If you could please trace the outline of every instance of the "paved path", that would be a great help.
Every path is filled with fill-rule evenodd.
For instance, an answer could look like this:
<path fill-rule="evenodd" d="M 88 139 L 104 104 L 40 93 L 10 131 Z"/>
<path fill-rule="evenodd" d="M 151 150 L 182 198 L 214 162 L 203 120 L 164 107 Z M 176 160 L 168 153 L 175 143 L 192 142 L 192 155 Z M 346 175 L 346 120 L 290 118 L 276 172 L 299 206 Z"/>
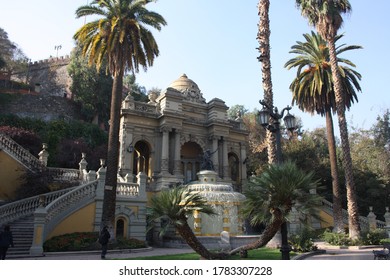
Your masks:
<path fill-rule="evenodd" d="M 317 254 L 308 254 L 303 260 L 373 260 L 373 255 L 372 250 L 377 250 L 381 247 L 370 247 L 360 248 L 352 247 L 348 249 L 344 249 L 330 246 L 319 246 L 320 249 L 325 250 L 325 253 Z M 175 255 L 173 254 L 190 253 L 194 250 L 186 248 L 181 249 L 175 248 L 149 248 L 147 249 L 119 251 L 109 251 L 105 258 L 110 259 L 119 259 L 134 258 L 146 256 Z M 93 251 L 89 252 L 58 253 L 46 253 L 46 255 L 41 257 L 30 257 L 16 258 L 14 259 L 35 260 L 96 260 L 100 259 L 100 251 Z"/>
<path fill-rule="evenodd" d="M 146 256 L 152 256 L 171 255 L 185 253 L 190 253 L 194 250 L 185 248 L 184 249 L 172 248 L 147 248 L 149 249 L 127 250 L 121 251 L 117 250 L 113 251 L 108 251 L 105 259 L 119 259 L 134 258 Z M 33 257 L 19 257 L 13 259 L 34 260 L 100 260 L 100 251 L 91 251 L 89 252 L 73 252 L 65 253 L 67 252 L 50 253 L 46 253 L 45 256 Z M 11 257 L 6 259 L 12 259 Z"/>

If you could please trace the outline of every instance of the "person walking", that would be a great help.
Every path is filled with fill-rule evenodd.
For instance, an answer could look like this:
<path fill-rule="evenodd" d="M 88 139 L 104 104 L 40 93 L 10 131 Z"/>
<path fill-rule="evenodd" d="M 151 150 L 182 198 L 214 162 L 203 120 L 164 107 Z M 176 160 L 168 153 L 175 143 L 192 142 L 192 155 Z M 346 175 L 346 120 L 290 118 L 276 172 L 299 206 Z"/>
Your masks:
<path fill-rule="evenodd" d="M 104 226 L 101 232 L 100 231 L 99 242 L 101 245 L 102 246 L 101 259 L 105 259 L 105 258 L 107 251 L 108 247 L 108 243 L 110 238 L 111 237 L 107 226 Z"/>
<path fill-rule="evenodd" d="M 0 233 L 0 258 L 1 260 L 5 260 L 6 254 L 9 247 L 9 246 L 14 247 L 12 232 L 11 232 L 9 224 L 8 226 L 7 224 L 4 228 L 3 232 Z"/>

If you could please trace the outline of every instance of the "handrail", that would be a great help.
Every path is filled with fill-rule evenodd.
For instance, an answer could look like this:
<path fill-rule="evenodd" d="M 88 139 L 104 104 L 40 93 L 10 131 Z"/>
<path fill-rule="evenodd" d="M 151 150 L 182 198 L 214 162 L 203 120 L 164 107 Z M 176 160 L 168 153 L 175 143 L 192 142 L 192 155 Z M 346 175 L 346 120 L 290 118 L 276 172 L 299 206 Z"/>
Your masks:
<path fill-rule="evenodd" d="M 0 148 L 4 149 L 23 164 L 24 165 L 33 171 L 40 170 L 44 169 L 45 167 L 39 160 L 39 159 L 35 157 L 28 151 L 9 137 L 7 135 L 0 133 Z"/>
<path fill-rule="evenodd" d="M 45 233 L 50 232 L 51 229 L 60 221 L 59 217 L 70 213 L 76 209 L 80 204 L 85 203 L 85 200 L 94 199 L 96 194 L 96 190 L 98 185 L 98 180 L 93 181 L 74 188 L 70 191 L 52 201 L 45 208 L 47 214 L 46 217 L 46 224 Z"/>
<path fill-rule="evenodd" d="M 35 196 L 6 204 L 0 207 L 0 224 L 5 224 L 23 217 L 27 216 L 32 215 L 39 206 L 48 204 L 64 194 L 75 188 L 69 188 L 51 192 L 44 194 Z"/>
<path fill-rule="evenodd" d="M 363 216 L 359 216 L 359 222 L 362 228 L 368 229 L 369 227 L 369 222 L 368 218 Z M 332 212 L 333 212 L 333 204 L 325 199 L 322 199 L 322 205 Z M 348 211 L 344 209 L 342 209 L 343 222 L 347 224 L 348 224 L 348 219 L 349 219 L 348 215 Z M 386 226 L 386 222 L 380 220 L 376 220 L 376 227 L 379 228 L 385 228 Z"/>
<path fill-rule="evenodd" d="M 82 200 L 86 197 L 94 197 L 95 195 L 98 181 L 96 180 L 77 187 L 65 194 L 57 198 L 50 203 L 45 207 L 47 214 L 46 220 L 49 221 L 64 209 L 68 208 L 78 202 Z"/>

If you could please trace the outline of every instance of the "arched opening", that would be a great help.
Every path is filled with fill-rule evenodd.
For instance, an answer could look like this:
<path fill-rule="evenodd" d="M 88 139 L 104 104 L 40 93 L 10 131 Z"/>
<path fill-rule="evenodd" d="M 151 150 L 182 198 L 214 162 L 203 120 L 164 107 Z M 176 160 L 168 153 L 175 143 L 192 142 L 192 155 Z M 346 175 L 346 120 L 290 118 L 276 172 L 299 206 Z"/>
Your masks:
<path fill-rule="evenodd" d="M 116 238 L 120 237 L 124 237 L 125 222 L 123 218 L 119 218 L 116 223 Z"/>
<path fill-rule="evenodd" d="M 182 169 L 185 183 L 196 180 L 197 178 L 196 174 L 200 171 L 201 162 L 202 158 L 203 151 L 199 144 L 198 144 L 194 142 L 190 141 L 185 143 L 184 144 L 181 148 L 181 153 Z"/>
<path fill-rule="evenodd" d="M 137 175 L 139 172 L 143 172 L 147 174 L 149 176 L 151 176 L 150 167 L 150 163 L 149 165 L 150 159 L 150 149 L 149 144 L 145 141 L 139 141 L 135 144 L 134 148 L 133 169 L 133 174 Z"/>

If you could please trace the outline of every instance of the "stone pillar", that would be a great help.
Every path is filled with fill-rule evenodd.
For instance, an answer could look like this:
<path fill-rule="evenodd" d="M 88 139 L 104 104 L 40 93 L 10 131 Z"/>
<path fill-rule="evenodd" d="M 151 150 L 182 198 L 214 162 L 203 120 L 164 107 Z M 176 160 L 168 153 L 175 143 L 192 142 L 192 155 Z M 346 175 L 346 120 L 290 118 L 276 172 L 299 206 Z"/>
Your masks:
<path fill-rule="evenodd" d="M 384 215 L 385 220 L 386 224 L 386 228 L 388 236 L 389 239 L 390 237 L 390 218 L 389 207 L 384 208 L 386 209 L 386 213 Z"/>
<path fill-rule="evenodd" d="M 33 240 L 32 245 L 30 248 L 30 255 L 33 256 L 42 256 L 43 254 L 43 246 L 45 235 L 44 237 L 46 219 L 47 213 L 45 206 L 42 199 L 42 201 L 39 207 L 35 210 L 34 215 L 34 225 Z M 44 200 L 44 195 L 43 198 Z"/>
<path fill-rule="evenodd" d="M 369 226 L 369 230 L 375 230 L 377 228 L 376 223 L 376 216 L 373 212 L 373 207 L 371 206 L 370 205 L 369 210 L 370 211 L 367 217 L 368 218 Z"/>
<path fill-rule="evenodd" d="M 246 165 L 247 161 L 247 156 L 245 143 L 240 143 L 240 150 L 241 158 L 240 162 L 241 170 L 240 179 L 241 177 L 241 183 L 245 183 L 247 179 L 247 169 Z"/>
<path fill-rule="evenodd" d="M 214 172 L 215 170 L 218 174 L 219 167 L 219 163 L 218 158 L 219 158 L 218 143 L 218 138 L 217 136 L 213 136 L 212 139 L 212 160 L 214 168 Z"/>
<path fill-rule="evenodd" d="M 95 216 L 94 227 L 94 231 L 100 231 L 103 209 L 104 191 L 106 175 L 106 169 L 104 166 L 104 160 L 101 160 L 101 166 L 97 172 L 97 177 L 98 183 L 96 191 L 95 202 L 96 200 Z"/>
<path fill-rule="evenodd" d="M 45 166 L 47 166 L 47 162 L 48 160 L 49 154 L 46 149 L 48 148 L 46 147 L 48 147 L 46 143 L 43 143 L 43 147 L 42 151 L 37 155 L 39 155 L 39 159 L 41 163 Z"/>
<path fill-rule="evenodd" d="M 229 176 L 229 167 L 228 156 L 228 152 L 227 141 L 225 140 L 224 139 L 222 143 L 223 151 L 222 157 L 223 159 L 223 179 L 226 180 L 230 180 L 231 178 Z"/>
<path fill-rule="evenodd" d="M 174 161 L 174 172 L 173 170 L 174 175 L 178 176 L 182 176 L 183 174 L 181 168 L 181 146 L 180 139 L 181 135 L 180 130 L 177 130 L 176 128 L 175 135 L 175 142 Z"/>
<path fill-rule="evenodd" d="M 161 173 L 163 174 L 167 174 L 169 169 L 169 133 L 171 130 L 172 129 L 168 127 L 164 127 L 160 129 L 163 135 L 162 138 L 162 145 L 161 164 Z"/>
<path fill-rule="evenodd" d="M 133 171 L 133 158 L 135 153 L 134 148 L 134 139 L 132 131 L 133 129 L 130 125 L 124 124 L 122 124 L 122 131 L 120 137 L 121 145 L 119 159 L 119 167 L 120 175 L 123 176 L 128 173 L 132 173 Z"/>
<path fill-rule="evenodd" d="M 146 191 L 147 175 L 143 172 L 139 172 L 137 176 L 137 182 L 139 186 L 139 197 L 140 199 L 144 199 L 146 202 L 147 197 L 146 196 Z"/>

